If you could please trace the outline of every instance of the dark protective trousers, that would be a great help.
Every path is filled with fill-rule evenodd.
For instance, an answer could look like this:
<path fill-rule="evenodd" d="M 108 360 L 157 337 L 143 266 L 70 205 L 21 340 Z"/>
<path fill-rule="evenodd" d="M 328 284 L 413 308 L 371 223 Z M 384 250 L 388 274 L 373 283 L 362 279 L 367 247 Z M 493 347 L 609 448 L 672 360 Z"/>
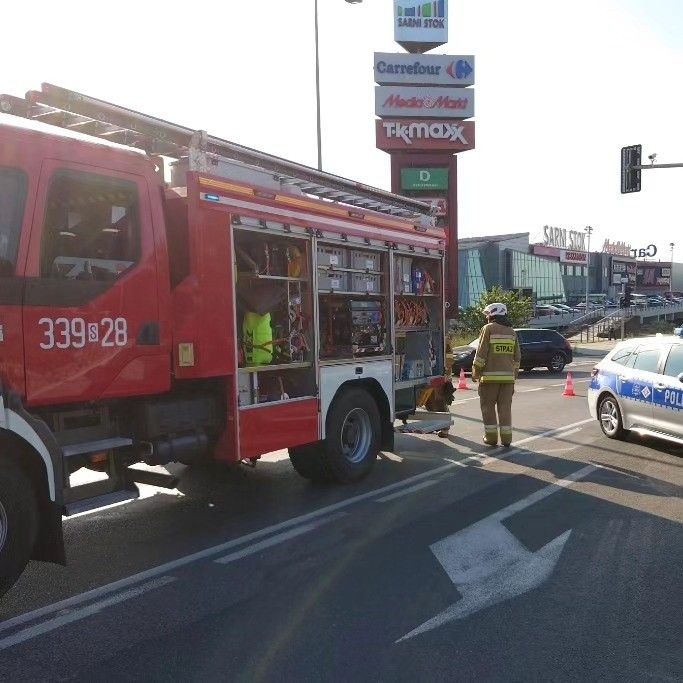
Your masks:
<path fill-rule="evenodd" d="M 487 444 L 494 445 L 498 444 L 498 435 L 500 430 L 500 440 L 502 444 L 509 445 L 512 440 L 512 400 L 514 392 L 514 383 L 480 383 L 478 391 L 485 433 L 484 437 Z"/>

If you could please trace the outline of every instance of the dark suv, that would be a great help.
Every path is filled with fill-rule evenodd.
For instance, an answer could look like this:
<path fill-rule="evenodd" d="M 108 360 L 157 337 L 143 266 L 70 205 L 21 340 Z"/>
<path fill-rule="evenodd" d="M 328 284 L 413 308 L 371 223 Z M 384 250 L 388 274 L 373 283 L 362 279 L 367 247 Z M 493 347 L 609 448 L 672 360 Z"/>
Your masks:
<path fill-rule="evenodd" d="M 521 369 L 529 371 L 537 367 L 545 367 L 551 372 L 561 372 L 567 364 L 573 362 L 573 354 L 571 346 L 568 340 L 556 331 L 548 329 L 524 328 L 515 330 L 519 339 L 521 348 Z M 461 368 L 470 373 L 478 342 L 478 338 L 466 346 L 456 347 L 453 351 L 454 363 L 453 368 L 454 372 L 459 372 Z"/>

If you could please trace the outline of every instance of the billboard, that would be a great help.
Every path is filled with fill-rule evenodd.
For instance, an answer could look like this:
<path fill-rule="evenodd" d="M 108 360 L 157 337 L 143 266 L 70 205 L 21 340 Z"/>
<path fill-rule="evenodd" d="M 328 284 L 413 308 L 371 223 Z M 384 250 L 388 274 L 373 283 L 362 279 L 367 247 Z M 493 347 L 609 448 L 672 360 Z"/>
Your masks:
<path fill-rule="evenodd" d="M 394 0 L 394 40 L 410 53 L 423 52 L 435 48 L 448 42 L 448 0 L 432 0 L 428 1 L 408 0 Z"/>
<path fill-rule="evenodd" d="M 468 121 L 409 119 L 385 119 L 376 121 L 376 147 L 381 150 L 390 151 L 418 152 L 426 150 L 431 151 L 442 151 L 452 153 L 474 149 L 475 145 L 475 121 Z"/>
<path fill-rule="evenodd" d="M 401 86 L 375 86 L 375 114 L 380 117 L 405 117 L 466 119 L 474 116 L 474 89 L 470 88 L 439 87 L 433 86 L 421 87 Z"/>
<path fill-rule="evenodd" d="M 474 56 L 436 55 L 423 55 L 383 53 L 374 53 L 374 71 L 375 83 L 383 85 L 437 85 L 462 87 L 473 85 L 475 81 L 474 64 Z"/>
<path fill-rule="evenodd" d="M 639 266 L 637 268 L 637 287 L 669 287 L 671 270 L 669 265 L 665 267 L 659 266 Z"/>
<path fill-rule="evenodd" d="M 561 249 L 559 259 L 561 263 L 566 263 L 580 265 L 587 265 L 588 261 L 588 256 L 587 252 L 583 251 L 576 251 Z"/>

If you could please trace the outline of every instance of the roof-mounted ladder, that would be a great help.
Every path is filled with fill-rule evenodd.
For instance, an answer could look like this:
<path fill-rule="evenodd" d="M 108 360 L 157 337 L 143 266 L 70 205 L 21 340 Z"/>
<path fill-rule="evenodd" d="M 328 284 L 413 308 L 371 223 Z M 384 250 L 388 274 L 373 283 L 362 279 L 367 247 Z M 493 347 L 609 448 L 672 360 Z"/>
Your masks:
<path fill-rule="evenodd" d="M 226 161 L 268 172 L 283 186 L 292 185 L 300 188 L 304 193 L 393 215 L 407 217 L 424 225 L 433 225 L 435 209 L 428 204 L 327 173 L 209 135 L 203 131 L 197 131 L 44 82 L 40 91 L 29 91 L 24 99 L 0 94 L 0 111 L 40 121 L 124 145 L 145 150 L 148 154 L 167 157 L 178 160 L 189 158 L 190 170 L 211 171 L 208 159 L 214 156 Z"/>

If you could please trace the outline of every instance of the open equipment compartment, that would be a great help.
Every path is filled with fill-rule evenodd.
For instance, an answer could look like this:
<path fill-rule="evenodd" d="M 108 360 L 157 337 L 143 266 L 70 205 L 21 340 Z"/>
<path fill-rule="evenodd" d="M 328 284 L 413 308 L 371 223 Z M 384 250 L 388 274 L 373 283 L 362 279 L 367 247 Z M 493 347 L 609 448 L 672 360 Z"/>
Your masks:
<path fill-rule="evenodd" d="M 389 339 L 388 311 L 389 287 L 387 251 L 362 245 L 347 245 L 334 242 L 319 241 L 316 246 L 316 272 L 319 297 L 320 362 L 348 359 L 355 359 L 390 355 L 392 351 Z"/>
<path fill-rule="evenodd" d="M 234 217 L 236 324 L 240 341 L 238 357 L 238 401 L 241 409 L 317 396 L 313 331 L 313 312 L 310 273 L 310 240 L 307 236 L 287 233 L 284 225 L 242 217 Z"/>
<path fill-rule="evenodd" d="M 443 338 L 445 333 L 443 284 L 439 257 L 424 254 L 395 252 L 393 258 L 393 282 L 395 294 L 393 304 L 393 321 L 396 344 L 394 377 L 396 392 L 396 414 L 414 411 L 421 390 L 430 384 L 431 379 L 444 374 Z"/>

